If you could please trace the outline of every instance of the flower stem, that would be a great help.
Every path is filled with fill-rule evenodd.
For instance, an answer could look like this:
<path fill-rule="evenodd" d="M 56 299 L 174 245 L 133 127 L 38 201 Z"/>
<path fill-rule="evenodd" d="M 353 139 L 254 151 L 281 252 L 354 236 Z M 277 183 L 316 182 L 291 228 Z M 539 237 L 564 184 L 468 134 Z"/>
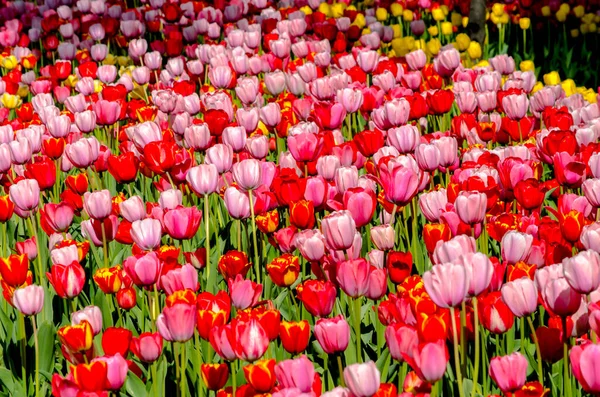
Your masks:
<path fill-rule="evenodd" d="M 343 367 L 342 362 L 341 353 L 338 353 L 337 356 L 338 369 L 339 373 L 340 381 L 340 385 L 343 387 L 345 387 L 345 382 L 343 376 Z"/>
<path fill-rule="evenodd" d="M 24 316 L 22 313 L 18 313 L 18 323 L 21 336 L 20 344 L 21 366 L 21 370 L 23 385 L 24 390 L 27 391 L 27 378 L 26 369 L 27 365 L 26 356 L 26 336 Z"/>
<path fill-rule="evenodd" d="M 210 215 L 209 196 L 205 195 L 203 200 L 204 202 L 204 212 L 205 234 L 205 241 L 206 261 L 205 265 L 207 272 L 207 288 L 209 292 L 213 292 L 215 287 L 211 277 L 214 273 L 211 268 L 210 261 L 210 228 L 209 217 Z"/>
<path fill-rule="evenodd" d="M 462 382 L 461 366 L 460 364 L 459 353 L 458 338 L 456 320 L 455 311 L 454 307 L 450 307 L 450 311 L 452 327 L 453 334 L 454 356 L 457 380 L 459 391 L 459 396 L 464 397 L 464 394 Z"/>
<path fill-rule="evenodd" d="M 36 324 L 35 315 L 31 316 L 31 320 L 33 331 L 34 337 L 35 359 L 35 396 L 38 397 L 40 388 L 39 381 L 39 350 L 38 333 Z"/>
<path fill-rule="evenodd" d="M 179 343 L 175 343 L 173 344 L 174 352 L 174 356 L 176 375 L 176 383 L 177 385 L 181 385 L 180 364 L 179 357 Z M 180 387 L 176 387 L 176 393 L 177 397 L 181 397 L 181 389 Z"/>
<path fill-rule="evenodd" d="M 354 327 L 356 342 L 356 362 L 358 363 L 362 362 L 361 339 L 361 332 L 360 328 L 361 322 L 361 297 L 354 298 L 354 314 L 353 312 L 354 320 Z"/>
<path fill-rule="evenodd" d="M 475 348 L 475 360 L 473 372 L 473 385 L 471 393 L 471 397 L 474 397 L 476 393 L 476 387 L 478 384 L 478 379 L 480 352 L 479 353 L 480 348 L 479 341 L 479 321 L 478 310 L 477 306 L 478 302 L 477 297 L 473 297 L 472 300 L 474 315 L 474 330 L 475 336 L 474 334 Z"/>
<path fill-rule="evenodd" d="M 569 372 L 568 349 L 569 337 L 567 333 L 567 318 L 565 317 L 561 320 L 563 320 L 563 387 L 565 391 L 565 397 L 572 397 L 571 385 Z"/>
<path fill-rule="evenodd" d="M 539 383 L 543 385 L 543 380 L 542 359 L 541 352 L 539 342 L 537 335 L 535 331 L 535 327 L 530 316 L 527 316 L 527 320 L 530 327 L 531 328 L 532 336 L 535 346 L 536 350 L 537 362 L 538 377 Z"/>
<path fill-rule="evenodd" d="M 108 253 L 108 249 L 106 237 L 106 232 L 104 224 L 102 221 L 101 226 L 102 237 L 103 251 L 104 267 L 107 268 L 109 267 Z"/>
<path fill-rule="evenodd" d="M 181 396 L 184 397 L 187 395 L 187 379 L 186 372 L 187 362 L 186 351 L 186 347 L 185 343 L 181 343 L 181 375 L 180 382 Z"/>
<path fill-rule="evenodd" d="M 253 238 L 254 249 L 255 267 L 256 283 L 260 285 L 260 266 L 259 262 L 258 249 L 255 217 L 253 199 L 252 190 L 249 190 L 249 202 L 251 215 Z"/>

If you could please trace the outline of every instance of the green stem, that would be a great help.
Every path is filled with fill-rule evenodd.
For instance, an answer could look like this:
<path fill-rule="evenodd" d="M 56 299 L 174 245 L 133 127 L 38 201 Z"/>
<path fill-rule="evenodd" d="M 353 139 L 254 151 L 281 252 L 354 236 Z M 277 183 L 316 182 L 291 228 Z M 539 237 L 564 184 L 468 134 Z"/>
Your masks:
<path fill-rule="evenodd" d="M 35 396 L 38 397 L 40 389 L 39 378 L 39 351 L 38 332 L 36 324 L 35 315 L 31 316 L 31 320 L 33 331 L 34 338 L 35 358 Z"/>
<path fill-rule="evenodd" d="M 458 335 L 456 322 L 455 311 L 454 307 L 450 307 L 450 311 L 452 327 L 453 335 L 454 357 L 456 372 L 457 380 L 459 391 L 459 396 L 464 397 L 464 393 L 463 389 L 461 368 L 459 356 Z"/>
<path fill-rule="evenodd" d="M 21 372 L 22 376 L 23 388 L 26 393 L 27 389 L 27 378 L 26 369 L 27 365 L 26 346 L 26 336 L 24 316 L 20 311 L 17 315 L 18 317 L 18 323 L 21 336 L 20 344 L 21 366 Z"/>
<path fill-rule="evenodd" d="M 354 299 L 354 311 L 353 315 L 354 319 L 354 327 L 356 342 L 356 362 L 358 363 L 362 362 L 361 339 L 361 332 L 360 328 L 361 322 L 361 296 Z"/>
<path fill-rule="evenodd" d="M 570 380 L 569 367 L 568 345 L 569 341 L 569 337 L 567 333 L 567 320 L 565 316 L 562 320 L 563 320 L 563 387 L 565 391 L 565 397 L 571 397 L 572 395 L 571 384 Z"/>
<path fill-rule="evenodd" d="M 30 216 L 28 219 L 32 234 L 35 239 L 37 254 L 36 261 L 38 269 L 38 280 L 41 286 L 45 286 L 43 275 L 43 268 L 41 260 L 41 256 L 40 243 L 37 232 L 37 229 L 33 222 L 33 220 Z"/>
<path fill-rule="evenodd" d="M 253 204 L 253 199 L 252 190 L 249 190 L 249 202 L 251 214 L 252 229 L 253 235 L 254 253 L 255 263 L 256 283 L 260 285 L 260 266 L 258 252 L 258 247 L 256 234 L 256 226 L 254 209 Z"/>
<path fill-rule="evenodd" d="M 176 373 L 176 383 L 177 385 L 181 385 L 180 365 L 179 356 L 179 343 L 174 342 L 173 346 L 174 350 L 174 357 Z M 176 387 L 176 393 L 177 397 L 181 397 L 181 389 L 180 387 Z"/>
<path fill-rule="evenodd" d="M 343 387 L 345 387 L 345 382 L 343 376 L 343 367 L 342 362 L 341 353 L 338 353 L 337 356 L 338 369 L 339 373 L 340 381 L 340 385 Z M 234 394 L 235 396 L 235 391 Z"/>
<path fill-rule="evenodd" d="M 102 239 L 103 249 L 104 268 L 108 268 L 109 266 L 108 253 L 108 247 L 106 237 L 106 233 L 104 223 L 103 221 L 101 224 Z"/>
<path fill-rule="evenodd" d="M 209 218 L 210 214 L 209 197 L 207 194 L 204 198 L 204 212 L 205 234 L 205 241 L 206 261 L 205 265 L 207 270 L 207 286 L 209 292 L 214 292 L 215 286 L 211 276 L 213 276 L 216 270 L 212 271 L 210 261 L 210 227 Z"/>
<path fill-rule="evenodd" d="M 479 361 L 480 357 L 479 332 L 479 321 L 478 310 L 477 306 L 478 302 L 477 297 L 473 297 L 472 301 L 474 313 L 474 330 L 475 336 L 474 334 L 475 348 L 475 360 L 473 372 L 473 385 L 471 393 L 471 397 L 474 397 L 475 395 L 478 383 Z"/>
<path fill-rule="evenodd" d="M 543 380 L 542 359 L 541 352 L 538 338 L 536 332 L 535 327 L 530 316 L 527 316 L 527 320 L 532 333 L 532 337 L 536 348 L 537 364 L 538 378 L 539 382 L 543 385 Z"/>
<path fill-rule="evenodd" d="M 158 389 L 159 383 L 157 377 L 157 361 L 155 361 L 155 362 L 151 364 L 152 380 L 153 388 L 155 397 L 159 397 L 159 393 Z"/>
<path fill-rule="evenodd" d="M 237 385 L 237 381 L 236 377 L 237 373 L 237 363 L 234 361 L 233 360 L 230 364 L 232 380 L 232 395 L 235 396 L 236 396 Z"/>
<path fill-rule="evenodd" d="M 181 343 L 181 375 L 180 382 L 181 396 L 184 397 L 187 395 L 187 379 L 186 370 L 187 366 L 186 347 L 185 343 Z"/>

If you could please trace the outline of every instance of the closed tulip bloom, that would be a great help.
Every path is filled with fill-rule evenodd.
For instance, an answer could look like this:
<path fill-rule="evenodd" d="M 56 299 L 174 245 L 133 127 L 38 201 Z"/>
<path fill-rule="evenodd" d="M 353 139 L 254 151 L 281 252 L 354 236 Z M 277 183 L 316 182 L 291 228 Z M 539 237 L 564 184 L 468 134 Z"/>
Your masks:
<path fill-rule="evenodd" d="M 230 216 L 235 219 L 245 219 L 251 217 L 249 198 L 248 194 L 241 191 L 235 187 L 230 187 L 225 190 L 224 196 L 224 200 L 226 208 Z"/>
<path fill-rule="evenodd" d="M 392 250 L 395 244 L 395 232 L 393 227 L 388 224 L 384 224 L 386 225 L 381 225 L 371 228 L 371 239 L 373 243 L 378 249 L 383 251 Z"/>
<path fill-rule="evenodd" d="M 358 65 L 365 73 L 373 72 L 376 68 L 379 61 L 379 56 L 377 52 L 373 50 L 363 50 L 357 54 L 356 59 Z"/>
<path fill-rule="evenodd" d="M 398 323 L 394 323 L 386 327 L 385 336 L 386 342 L 390 352 L 391 357 L 396 360 L 402 362 L 406 354 L 409 357 L 413 355 L 413 350 L 419 345 L 419 339 L 417 331 L 411 326 Z"/>
<path fill-rule="evenodd" d="M 311 392 L 315 376 L 314 364 L 305 356 L 303 355 L 298 358 L 285 360 L 279 363 L 275 367 L 275 375 L 278 382 L 282 389 L 296 388 L 303 393 Z"/>
<path fill-rule="evenodd" d="M 222 138 L 224 143 L 228 145 L 237 153 L 241 151 L 245 148 L 247 137 L 246 131 L 244 127 L 226 127 L 223 131 Z"/>
<path fill-rule="evenodd" d="M 298 298 L 304 305 L 307 311 L 314 316 L 319 317 L 325 317 L 329 315 L 333 309 L 337 294 L 335 285 L 331 281 L 311 280 L 307 280 L 296 287 Z"/>
<path fill-rule="evenodd" d="M 502 259 L 509 264 L 514 264 L 518 262 L 523 261 L 527 258 L 530 252 L 533 241 L 533 235 L 511 230 L 504 235 L 501 241 L 501 251 Z"/>
<path fill-rule="evenodd" d="M 71 224 L 74 216 L 74 211 L 72 206 L 65 202 L 58 203 L 60 204 L 49 203 L 45 205 L 41 213 L 47 224 L 54 232 L 60 233 L 66 231 Z"/>
<path fill-rule="evenodd" d="M 400 153 L 411 153 L 415 151 L 419 144 L 420 140 L 420 135 L 419 131 L 416 126 L 410 125 L 405 125 L 398 127 L 389 129 L 387 133 L 387 143 L 392 146 L 396 148 Z"/>
<path fill-rule="evenodd" d="M 317 229 L 306 229 L 308 230 L 303 230 L 296 234 L 294 238 L 294 246 L 298 248 L 303 257 L 309 261 L 319 261 L 325 254 L 325 240 L 321 232 Z"/>
<path fill-rule="evenodd" d="M 454 307 L 462 303 L 467 295 L 469 283 L 467 272 L 465 268 L 461 265 L 450 263 L 444 263 L 433 266 L 432 270 L 426 272 L 423 276 L 423 281 L 426 291 L 437 305 L 445 308 Z"/>
<path fill-rule="evenodd" d="M 581 302 L 581 295 L 571 287 L 565 278 L 559 278 L 550 281 L 545 287 L 542 292 L 542 297 L 550 309 L 556 314 L 560 316 L 568 316 L 574 314 L 579 309 Z"/>
<path fill-rule="evenodd" d="M 33 179 L 23 179 L 11 185 L 9 189 L 9 195 L 10 199 L 15 206 L 22 211 L 30 211 L 38 207 L 40 196 L 40 189 L 37 180 Z"/>
<path fill-rule="evenodd" d="M 341 289 L 350 297 L 355 298 L 365 295 L 369 287 L 370 264 L 365 259 L 359 258 L 360 259 L 349 260 L 341 262 L 337 265 L 336 278 Z"/>
<path fill-rule="evenodd" d="M 370 397 L 376 394 L 379 389 L 381 382 L 381 375 L 376 365 L 373 361 L 368 361 L 370 362 L 353 364 L 346 367 L 343 372 L 344 379 L 353 396 L 360 397 Z"/>
<path fill-rule="evenodd" d="M 262 178 L 261 180 L 262 169 L 261 165 L 259 161 L 254 159 L 247 159 L 235 164 L 232 171 L 233 177 L 236 182 L 242 189 L 247 190 L 251 190 L 256 188 L 261 185 Z"/>
<path fill-rule="evenodd" d="M 258 302 L 262 293 L 263 288 L 262 284 L 257 284 L 249 280 L 244 279 L 241 274 L 238 274 L 235 279 L 228 279 L 228 286 L 230 293 L 232 304 L 237 310 L 243 310 L 255 306 Z"/>
<path fill-rule="evenodd" d="M 519 120 L 525 117 L 527 113 L 529 106 L 529 102 L 528 98 L 526 94 L 512 94 L 505 96 L 502 100 L 502 106 L 507 116 L 508 117 L 513 120 Z"/>
<path fill-rule="evenodd" d="M 578 253 L 577 255 L 570 258 L 566 258 L 562 261 L 564 276 L 571 287 L 580 294 L 588 294 L 597 289 L 600 284 L 600 255 L 594 251 L 588 250 Z"/>
<path fill-rule="evenodd" d="M 152 363 L 161 356 L 163 345 L 163 339 L 158 332 L 154 333 L 144 332 L 138 337 L 132 338 L 130 345 L 131 352 L 142 361 L 148 363 Z"/>
<path fill-rule="evenodd" d="M 525 384 L 527 377 L 528 359 L 519 352 L 516 352 L 511 354 L 492 358 L 490 362 L 489 375 L 504 393 L 509 393 L 519 389 Z"/>
<path fill-rule="evenodd" d="M 380 171 L 381 182 L 384 188 L 385 198 L 389 201 L 400 206 L 404 205 L 410 201 L 418 191 L 420 180 L 419 174 L 416 170 L 409 166 L 399 165 L 395 165 L 390 168 L 381 166 Z"/>
<path fill-rule="evenodd" d="M 263 356 L 267 349 L 269 344 L 269 339 L 267 333 L 256 318 L 252 318 L 248 321 L 238 321 L 235 325 L 235 333 L 236 341 L 234 350 L 237 357 L 239 359 L 251 362 L 255 361 Z"/>
<path fill-rule="evenodd" d="M 168 189 L 161 192 L 159 198 L 158 202 L 161 209 L 166 210 L 172 210 L 177 208 L 177 207 L 182 205 L 182 199 L 183 195 L 181 191 L 177 189 Z"/>
<path fill-rule="evenodd" d="M 128 221 L 132 223 L 138 220 L 144 219 L 146 216 L 146 209 L 144 204 L 142 200 L 139 196 L 132 196 L 132 197 L 119 203 L 119 209 L 122 216 Z"/>
<path fill-rule="evenodd" d="M 437 146 L 433 144 L 421 144 L 416 147 L 415 154 L 416 159 L 420 169 L 424 171 L 431 172 L 437 169 L 440 165 L 440 158 L 441 154 Z"/>
<path fill-rule="evenodd" d="M 600 345 L 593 343 L 584 343 L 584 344 L 573 346 L 570 353 L 570 357 L 571 367 L 574 375 L 585 391 L 592 394 L 596 394 L 600 392 L 600 376 L 598 368 L 600 368 Z"/>
<path fill-rule="evenodd" d="M 205 162 L 208 164 L 214 164 L 217 168 L 220 174 L 226 172 L 231 168 L 233 159 L 233 151 L 231 147 L 227 145 L 221 144 L 217 144 L 207 149 L 206 153 Z"/>
<path fill-rule="evenodd" d="M 195 306 L 184 302 L 178 302 L 171 306 L 167 305 L 163 310 L 156 320 L 156 325 L 159 332 L 163 338 L 168 341 L 179 342 L 185 342 L 189 340 L 193 337 L 196 325 L 196 321 L 197 311 Z"/>
<path fill-rule="evenodd" d="M 421 49 L 419 49 L 406 54 L 406 61 L 408 65 L 411 70 L 420 70 L 425 66 L 427 62 L 427 58 L 425 52 Z"/>
<path fill-rule="evenodd" d="M 585 196 L 592 205 L 596 208 L 600 207 L 600 178 L 594 178 L 592 179 L 588 179 L 582 183 L 582 188 Z"/>
<path fill-rule="evenodd" d="M 78 295 L 83 289 L 85 282 L 85 272 L 83 268 L 79 263 L 75 261 L 67 265 L 57 264 L 52 266 L 50 272 L 46 273 L 50 283 L 54 288 L 58 296 L 62 298 L 73 298 Z"/>
<path fill-rule="evenodd" d="M 412 359 L 417 369 L 417 373 L 421 379 L 431 383 L 436 382 L 441 379 L 442 379 L 445 373 L 449 359 L 448 351 L 445 341 L 441 339 L 434 342 L 430 342 L 419 345 L 414 348 L 412 352 L 413 356 Z"/>
<path fill-rule="evenodd" d="M 287 139 L 289 151 L 294 159 L 299 162 L 310 162 L 315 160 L 319 155 L 323 146 L 324 141 L 320 135 L 308 132 L 293 135 L 289 135 Z"/>
<path fill-rule="evenodd" d="M 337 101 L 343 105 L 347 113 L 353 113 L 357 111 L 362 106 L 364 98 L 362 91 L 356 89 L 348 88 L 343 88 L 337 92 Z"/>
<path fill-rule="evenodd" d="M 493 265 L 490 259 L 485 254 L 477 252 L 478 253 L 468 253 L 463 255 L 458 259 L 458 263 L 462 264 L 465 268 L 467 272 L 467 277 L 469 281 L 468 294 L 471 296 L 477 296 L 486 290 L 490 285 L 494 271 Z"/>
<path fill-rule="evenodd" d="M 447 241 L 438 241 L 435 248 L 433 257 L 434 263 L 439 264 L 439 263 L 450 262 L 454 260 L 461 255 L 468 253 L 472 253 L 476 252 L 476 242 L 473 237 L 464 235 L 458 235 Z"/>
<path fill-rule="evenodd" d="M 192 190 L 199 195 L 207 195 L 216 192 L 218 188 L 218 184 L 219 174 L 216 166 L 212 164 L 200 164 L 200 165 L 190 168 L 187 173 L 186 178 Z"/>
<path fill-rule="evenodd" d="M 355 221 L 356 227 L 360 228 L 368 224 L 371 220 L 375 212 L 377 205 L 377 201 L 374 193 L 369 189 L 365 189 L 361 187 L 351 188 L 344 192 L 343 197 L 344 208 L 349 211 Z"/>
<path fill-rule="evenodd" d="M 448 201 L 446 189 L 442 189 L 420 194 L 418 202 L 422 213 L 429 222 L 438 222 L 441 214 L 446 208 Z"/>
<path fill-rule="evenodd" d="M 185 265 L 170 270 L 160 277 L 160 282 L 168 297 L 178 291 L 184 291 L 187 289 L 191 290 L 195 292 L 199 289 L 198 272 L 194 266 L 187 262 Z"/>
<path fill-rule="evenodd" d="M 96 114 L 90 110 L 86 110 L 86 111 L 75 114 L 75 123 L 80 131 L 84 133 L 88 133 L 93 131 L 96 127 Z"/>
<path fill-rule="evenodd" d="M 513 314 L 518 317 L 524 317 L 533 313 L 537 310 L 538 302 L 538 292 L 535 283 L 527 277 L 525 277 L 511 281 L 503 285 L 501 289 L 502 298 Z"/>
<path fill-rule="evenodd" d="M 164 214 L 163 221 L 163 225 L 167 232 L 173 239 L 184 240 L 193 238 L 199 227 L 202 216 L 202 211 L 200 211 L 195 207 L 180 207 L 168 211 Z"/>
<path fill-rule="evenodd" d="M 136 285 L 141 285 L 145 286 L 154 284 L 158 279 L 162 265 L 156 252 L 153 251 L 142 255 L 131 256 L 124 260 L 123 265 L 124 269 Z"/>
<path fill-rule="evenodd" d="M 83 309 L 78 311 L 71 314 L 71 319 L 72 325 L 76 325 L 80 324 L 84 321 L 87 321 L 91 325 L 92 329 L 94 335 L 98 335 L 102 330 L 103 326 L 102 313 L 99 307 L 95 306 L 88 306 Z"/>
<path fill-rule="evenodd" d="M 86 192 L 83 197 L 83 205 L 86 212 L 91 218 L 99 220 L 106 218 L 111 214 L 112 210 L 112 199 L 110 191 L 105 189 L 100 191 L 90 192 Z"/>
<path fill-rule="evenodd" d="M 16 289 L 13 294 L 12 299 L 12 303 L 23 315 L 28 316 L 34 315 L 40 313 L 43 307 L 44 301 L 44 291 L 43 287 L 36 285 L 30 285 L 23 288 Z"/>
<path fill-rule="evenodd" d="M 314 327 L 314 333 L 315 337 L 325 353 L 332 354 L 345 351 L 348 345 L 350 337 L 350 329 L 349 325 L 342 314 L 330 319 L 326 318 L 318 319 Z"/>
<path fill-rule="evenodd" d="M 463 222 L 471 225 L 481 223 L 485 219 L 487 200 L 486 194 L 475 191 L 462 191 L 455 200 L 455 208 L 458 215 Z"/>
<path fill-rule="evenodd" d="M 120 353 L 116 353 L 116 354 L 112 356 L 108 356 L 98 357 L 92 360 L 92 363 L 98 361 L 102 361 L 106 363 L 107 368 L 106 385 L 109 390 L 119 390 L 124 384 L 128 374 L 129 370 L 128 362 Z"/>
<path fill-rule="evenodd" d="M 580 241 L 583 246 L 588 250 L 599 252 L 600 250 L 600 222 L 596 222 L 589 225 L 584 226 L 580 237 Z"/>
<path fill-rule="evenodd" d="M 356 225 L 349 211 L 336 211 L 322 219 L 321 228 L 328 248 L 335 250 L 344 250 L 349 248 L 353 245 L 356 232 Z"/>
<path fill-rule="evenodd" d="M 151 250 L 159 246 L 161 242 L 162 230 L 162 226 L 159 220 L 148 218 L 147 219 L 134 221 L 131 226 L 131 236 L 136 245 L 143 250 Z"/>

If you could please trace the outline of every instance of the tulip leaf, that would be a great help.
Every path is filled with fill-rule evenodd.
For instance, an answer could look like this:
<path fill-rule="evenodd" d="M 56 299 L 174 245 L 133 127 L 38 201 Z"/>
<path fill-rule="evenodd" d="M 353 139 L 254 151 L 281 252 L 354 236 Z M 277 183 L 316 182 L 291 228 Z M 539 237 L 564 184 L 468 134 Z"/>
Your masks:
<path fill-rule="evenodd" d="M 132 396 L 138 397 L 142 397 L 147 396 L 146 386 L 141 379 L 131 372 L 130 372 L 125 382 L 125 388 L 128 394 Z"/>
<path fill-rule="evenodd" d="M 40 357 L 40 370 L 52 373 L 54 366 L 55 335 L 55 330 L 53 326 L 50 322 L 46 321 L 40 325 L 38 332 L 39 347 Z"/>
<path fill-rule="evenodd" d="M 103 324 L 104 328 L 113 327 L 113 319 L 111 311 L 110 311 L 108 302 L 109 296 L 103 293 L 102 289 L 98 289 L 95 296 L 94 301 L 94 305 L 100 308 L 102 315 Z M 112 297 L 109 298 L 112 299 Z"/>
<path fill-rule="evenodd" d="M 6 368 L 0 367 L 0 383 L 4 385 L 5 386 L 5 390 L 14 390 L 15 386 L 14 377 L 11 371 Z"/>

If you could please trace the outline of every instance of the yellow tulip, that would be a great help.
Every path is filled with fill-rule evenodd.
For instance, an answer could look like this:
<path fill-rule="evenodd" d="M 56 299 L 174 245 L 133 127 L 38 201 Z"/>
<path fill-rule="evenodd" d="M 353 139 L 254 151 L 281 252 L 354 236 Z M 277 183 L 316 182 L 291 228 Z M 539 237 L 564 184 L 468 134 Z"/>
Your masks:
<path fill-rule="evenodd" d="M 579 6 L 574 7 L 573 11 L 575 16 L 578 18 L 582 18 L 585 14 L 585 8 L 581 5 L 577 5 Z"/>
<path fill-rule="evenodd" d="M 363 28 L 366 26 L 366 20 L 364 14 L 362 14 L 358 13 L 353 23 L 355 25 L 362 29 Z"/>
<path fill-rule="evenodd" d="M 593 21 L 593 22 L 597 24 L 600 23 L 600 15 L 595 15 Z"/>
<path fill-rule="evenodd" d="M 499 19 L 499 23 L 505 25 L 509 23 L 510 22 L 510 18 L 508 14 L 506 13 L 504 13 Z"/>
<path fill-rule="evenodd" d="M 566 96 L 570 96 L 576 93 L 576 87 L 575 82 L 571 79 L 567 79 L 561 83 L 561 85 L 566 95 Z"/>
<path fill-rule="evenodd" d="M 414 15 L 412 11 L 410 10 L 404 10 L 402 14 L 402 16 L 403 20 L 409 22 L 413 21 L 414 17 Z"/>
<path fill-rule="evenodd" d="M 446 18 L 445 17 L 443 10 L 440 8 L 436 8 L 432 10 L 432 15 L 434 20 L 437 21 L 442 21 Z"/>
<path fill-rule="evenodd" d="M 452 12 L 451 15 L 451 19 L 450 19 L 453 26 L 461 26 L 462 22 L 462 15 L 456 12 Z"/>
<path fill-rule="evenodd" d="M 441 44 L 439 39 L 435 38 L 429 41 L 426 46 L 427 51 L 433 56 L 437 55 L 438 54 L 440 49 L 441 49 Z"/>
<path fill-rule="evenodd" d="M 394 31 L 393 38 L 395 39 L 401 37 L 402 37 L 402 30 L 400 26 L 401 25 L 395 24 L 397 25 L 392 25 L 393 33 Z"/>
<path fill-rule="evenodd" d="M 118 62 L 117 61 L 116 57 L 112 54 L 108 53 L 106 57 L 103 61 L 103 64 L 108 65 L 114 65 Z"/>
<path fill-rule="evenodd" d="M 533 94 L 538 91 L 545 87 L 544 86 L 539 80 L 534 86 L 531 93 Z"/>
<path fill-rule="evenodd" d="M 496 15 L 492 13 L 490 16 L 490 18 L 491 22 L 495 25 L 501 24 L 501 17 Z"/>
<path fill-rule="evenodd" d="M 489 62 L 486 60 L 480 60 L 475 66 L 475 67 L 484 68 L 489 67 Z"/>
<path fill-rule="evenodd" d="M 566 3 L 562 3 L 560 7 L 559 6 L 559 11 L 564 13 L 567 14 L 570 12 L 570 6 Z"/>
<path fill-rule="evenodd" d="M 330 5 L 327 3 L 324 2 L 320 4 L 318 8 L 318 11 L 324 14 L 328 17 L 332 17 L 331 12 Z"/>
<path fill-rule="evenodd" d="M 97 93 L 101 92 L 103 88 L 103 84 L 102 82 L 98 80 L 94 80 L 94 92 Z"/>
<path fill-rule="evenodd" d="M 589 24 L 582 24 L 580 27 L 580 29 L 581 33 L 585 35 L 585 34 L 589 33 Z"/>
<path fill-rule="evenodd" d="M 117 56 L 117 61 L 120 66 L 128 66 L 132 59 L 127 56 L 119 56 L 118 58 Z"/>
<path fill-rule="evenodd" d="M 453 27 L 451 22 L 448 22 L 446 21 L 441 23 L 441 28 L 442 34 L 447 35 L 451 35 L 453 32 Z"/>
<path fill-rule="evenodd" d="M 469 18 L 465 16 L 466 17 L 462 17 L 462 27 L 465 28 L 467 27 L 469 22 Z"/>
<path fill-rule="evenodd" d="M 403 12 L 404 10 L 401 4 L 397 3 L 395 3 L 390 6 L 390 10 L 393 16 L 396 17 L 400 16 Z"/>
<path fill-rule="evenodd" d="M 519 19 L 519 25 L 522 30 L 526 30 L 530 28 L 531 22 L 530 18 L 529 18 L 524 17 Z"/>
<path fill-rule="evenodd" d="M 18 64 L 17 58 L 13 55 L 9 55 L 9 56 L 3 58 L 1 64 L 2 67 L 8 70 L 11 70 L 15 68 Z"/>
<path fill-rule="evenodd" d="M 14 109 L 20 106 L 21 102 L 21 98 L 17 95 L 13 95 L 6 93 L 4 93 L 1 98 L 0 101 L 5 108 L 10 109 Z"/>
<path fill-rule="evenodd" d="M 439 32 L 437 26 L 433 25 L 434 26 L 430 26 L 428 29 L 429 34 L 433 37 L 435 37 L 437 36 Z"/>
<path fill-rule="evenodd" d="M 595 33 L 597 31 L 597 27 L 596 23 L 592 23 L 588 25 L 589 31 L 591 33 Z"/>
<path fill-rule="evenodd" d="M 469 56 L 472 60 L 478 59 L 482 57 L 482 51 L 481 47 L 479 43 L 475 41 L 470 41 L 468 48 L 467 47 L 467 52 Z"/>
<path fill-rule="evenodd" d="M 18 86 L 17 95 L 22 98 L 23 98 L 27 97 L 30 92 L 29 87 L 30 86 L 28 86 L 24 84 Z"/>
<path fill-rule="evenodd" d="M 533 62 L 529 60 L 527 60 L 520 62 L 520 66 L 519 64 L 520 69 L 522 72 L 531 71 L 535 71 L 535 66 Z"/>
<path fill-rule="evenodd" d="M 561 22 L 561 23 L 565 22 L 567 17 L 567 13 L 565 13 L 560 10 L 558 12 L 557 10 L 556 17 L 557 21 Z"/>
<path fill-rule="evenodd" d="M 585 14 L 581 20 L 582 20 L 582 23 L 587 24 L 594 22 L 595 16 L 595 14 L 589 13 L 587 14 Z"/>
<path fill-rule="evenodd" d="M 586 92 L 585 96 L 584 94 L 584 99 L 588 101 L 590 103 L 597 103 L 598 101 L 598 97 L 594 91 L 593 90 L 589 90 L 589 92 Z"/>
<path fill-rule="evenodd" d="M 551 71 L 553 72 L 548 73 L 543 76 L 543 80 L 545 85 L 555 85 L 560 84 L 561 81 L 559 73 L 555 71 Z"/>
<path fill-rule="evenodd" d="M 384 8 L 380 8 L 382 7 L 376 9 L 376 19 L 379 21 L 383 21 L 387 20 L 388 16 L 388 11 Z"/>
<path fill-rule="evenodd" d="M 545 17 L 549 17 L 551 14 L 551 10 L 549 6 L 545 6 L 541 8 L 542 15 Z"/>
<path fill-rule="evenodd" d="M 338 18 L 342 17 L 347 6 L 343 3 L 335 3 L 330 7 L 331 15 L 334 18 Z"/>
<path fill-rule="evenodd" d="M 65 81 L 65 85 L 66 85 L 71 88 L 75 87 L 76 83 L 77 85 L 78 80 L 77 76 L 73 74 L 70 74 Z"/>
<path fill-rule="evenodd" d="M 468 35 L 464 33 L 461 33 L 457 35 L 456 39 L 457 49 L 460 51 L 464 51 L 468 49 L 470 45 L 471 41 Z"/>
<path fill-rule="evenodd" d="M 307 5 L 302 7 L 301 6 L 300 11 L 301 11 L 306 15 L 311 15 L 313 12 L 311 8 Z"/>
<path fill-rule="evenodd" d="M 443 12 L 446 17 L 449 13 L 449 9 L 448 6 L 445 5 L 441 5 L 440 8 Z"/>
<path fill-rule="evenodd" d="M 575 38 L 579 36 L 579 32 L 580 33 L 578 29 L 573 29 L 570 31 L 571 37 Z"/>
<path fill-rule="evenodd" d="M 506 12 L 504 10 L 504 5 L 500 3 L 494 3 L 492 7 L 492 13 L 497 17 L 499 17 Z"/>

